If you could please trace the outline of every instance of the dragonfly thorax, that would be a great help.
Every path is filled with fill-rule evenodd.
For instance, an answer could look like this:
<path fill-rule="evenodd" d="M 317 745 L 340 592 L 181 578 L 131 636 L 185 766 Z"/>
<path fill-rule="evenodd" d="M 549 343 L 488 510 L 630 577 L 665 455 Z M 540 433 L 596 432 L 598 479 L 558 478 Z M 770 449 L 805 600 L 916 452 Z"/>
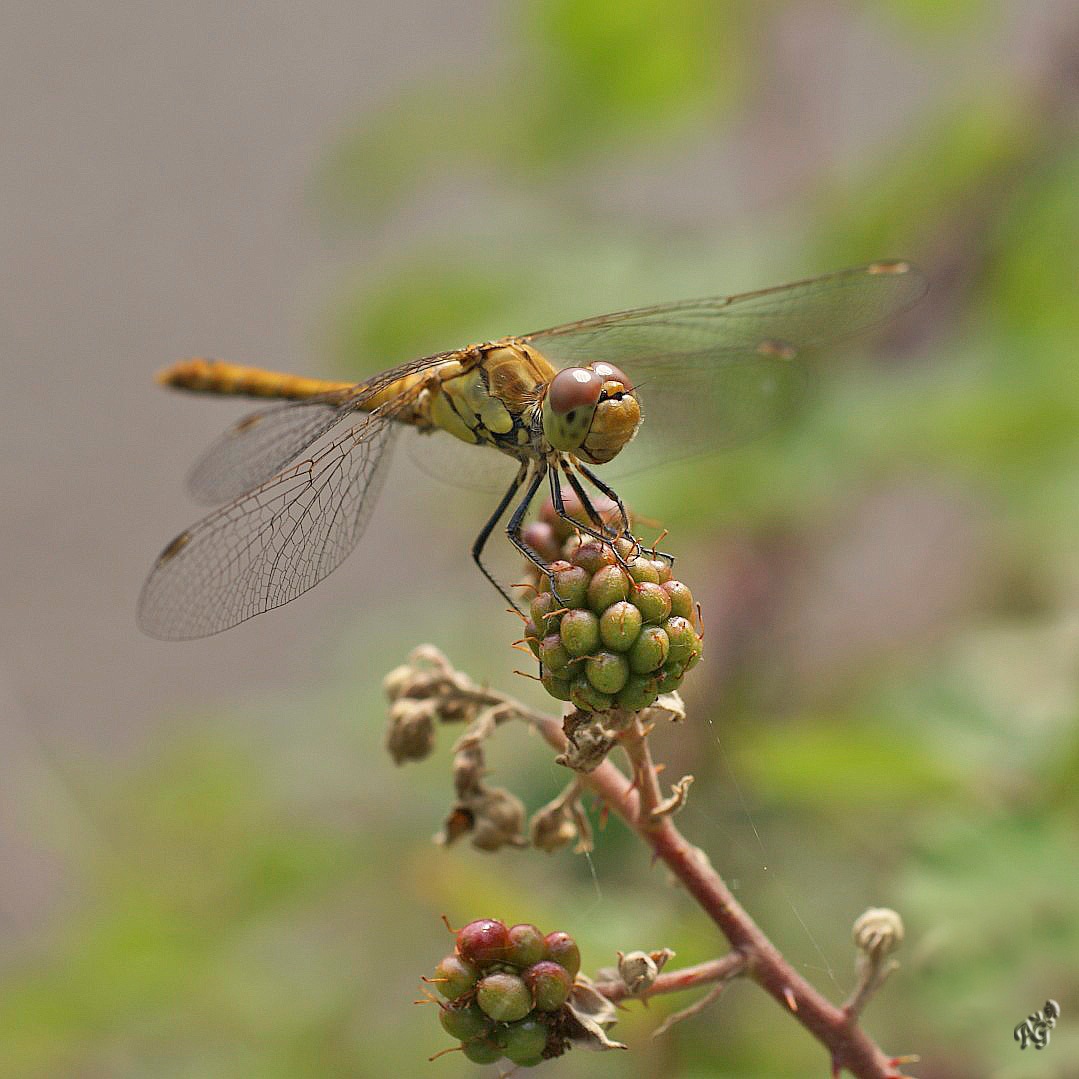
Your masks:
<path fill-rule="evenodd" d="M 632 383 L 620 369 L 607 362 L 597 362 L 584 367 L 566 367 L 552 378 L 544 396 L 542 410 L 543 432 L 553 449 L 574 453 L 591 463 L 601 464 L 611 460 L 634 437 L 641 420 L 641 411 Z"/>

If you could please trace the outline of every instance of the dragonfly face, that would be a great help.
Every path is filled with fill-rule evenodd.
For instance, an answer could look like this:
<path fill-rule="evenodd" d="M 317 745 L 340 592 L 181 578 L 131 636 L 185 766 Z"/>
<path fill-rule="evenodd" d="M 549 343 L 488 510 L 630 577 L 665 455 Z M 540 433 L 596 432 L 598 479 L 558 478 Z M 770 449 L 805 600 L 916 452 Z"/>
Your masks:
<path fill-rule="evenodd" d="M 158 557 L 139 599 L 139 622 L 150 635 L 177 640 L 210 635 L 292 600 L 331 572 L 359 541 L 384 478 L 394 437 L 405 427 L 450 435 L 460 444 L 497 449 L 518 461 L 518 473 L 472 547 L 474 560 L 505 597 L 510 598 L 483 566 L 480 553 L 499 520 L 510 511 L 506 534 L 523 555 L 543 564 L 521 539 L 523 518 L 545 479 L 557 511 L 564 513 L 562 483 L 570 485 L 591 519 L 579 529 L 606 541 L 629 529 L 628 517 L 611 487 L 587 466 L 626 461 L 635 468 L 733 446 L 765 432 L 791 411 L 807 378 L 806 360 L 827 346 L 885 323 L 924 294 L 925 280 L 906 262 L 881 262 L 740 296 L 683 301 L 605 315 L 519 337 L 423 357 L 360 383 L 322 381 L 202 359 L 185 361 L 164 372 L 160 381 L 184 390 L 282 399 L 237 423 L 197 464 L 189 480 L 194 495 L 219 507 L 172 540 Z M 612 530 L 592 508 L 586 485 L 614 499 L 622 519 Z"/>
<path fill-rule="evenodd" d="M 556 450 L 575 453 L 590 463 L 601 464 L 609 462 L 634 436 L 641 421 L 641 413 L 632 382 L 621 370 L 611 363 L 600 361 L 584 367 L 569 367 L 558 372 L 550 382 L 543 400 L 542 415 L 543 430 L 550 445 Z"/>

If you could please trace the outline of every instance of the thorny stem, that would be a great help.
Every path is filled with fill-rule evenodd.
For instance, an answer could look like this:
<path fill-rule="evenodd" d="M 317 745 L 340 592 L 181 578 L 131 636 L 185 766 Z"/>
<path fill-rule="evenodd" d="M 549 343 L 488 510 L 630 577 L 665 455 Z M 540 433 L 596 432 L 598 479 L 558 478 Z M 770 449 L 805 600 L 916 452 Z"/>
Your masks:
<path fill-rule="evenodd" d="M 865 979 L 845 1006 L 835 1006 L 798 974 L 739 903 L 702 851 L 689 843 L 674 824 L 670 813 L 656 810 L 663 805 L 656 767 L 653 763 L 640 717 L 634 717 L 619 739 L 630 760 L 633 774 L 631 779 L 606 758 L 590 771 L 575 774 L 580 786 L 593 792 L 650 847 L 723 933 L 732 949 L 727 956 L 696 968 L 659 975 L 649 992 L 667 992 L 711 981 L 718 986 L 741 973 L 755 981 L 830 1051 L 832 1076 L 845 1069 L 860 1079 L 903 1079 L 894 1068 L 909 1058 L 891 1058 L 857 1025 L 858 1011 L 883 979 L 881 970 Z M 426 645 L 412 654 L 435 667 L 429 688 L 450 704 L 466 702 L 484 709 L 485 722 L 493 727 L 515 718 L 528 722 L 558 753 L 565 753 L 569 745 L 560 720 L 527 707 L 508 696 L 480 686 L 452 668 L 442 654 Z M 612 991 L 611 1001 L 631 995 L 624 988 Z M 465 719 L 468 709 L 453 708 L 453 717 Z"/>
<path fill-rule="evenodd" d="M 746 975 L 755 981 L 830 1051 L 833 1076 L 845 1068 L 860 1079 L 899 1079 L 892 1060 L 857 1024 L 857 1016 L 829 1002 L 790 965 L 736 899 L 702 852 L 687 841 L 668 815 L 657 819 L 651 814 L 659 783 L 642 733 L 636 726 L 624 743 L 638 775 L 631 781 L 609 759 L 579 778 L 583 786 L 593 791 L 645 841 L 721 930 L 736 953 L 744 958 Z M 567 747 L 560 721 L 522 707 L 518 714 L 536 728 L 551 746 L 560 752 Z"/>
<path fill-rule="evenodd" d="M 630 761 L 633 774 L 633 783 L 637 791 L 639 802 L 637 815 L 643 825 L 654 827 L 656 822 L 655 811 L 661 800 L 662 796 L 656 769 L 652 760 L 646 732 L 638 716 L 622 738 L 621 744 Z"/>

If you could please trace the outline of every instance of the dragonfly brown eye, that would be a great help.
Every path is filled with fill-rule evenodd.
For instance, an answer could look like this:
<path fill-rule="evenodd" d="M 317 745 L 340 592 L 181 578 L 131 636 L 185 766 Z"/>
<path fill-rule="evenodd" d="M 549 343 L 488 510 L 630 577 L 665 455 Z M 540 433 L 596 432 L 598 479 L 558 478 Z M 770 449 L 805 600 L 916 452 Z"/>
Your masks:
<path fill-rule="evenodd" d="M 551 380 L 547 396 L 550 409 L 555 415 L 564 416 L 578 408 L 593 408 L 599 400 L 605 378 L 596 371 L 577 367 L 569 367 L 558 372 Z"/>
<path fill-rule="evenodd" d="M 620 368 L 606 361 L 599 361 L 589 365 L 590 369 L 596 373 L 605 382 L 612 382 L 621 383 L 625 391 L 632 392 L 634 388 L 633 383 Z"/>

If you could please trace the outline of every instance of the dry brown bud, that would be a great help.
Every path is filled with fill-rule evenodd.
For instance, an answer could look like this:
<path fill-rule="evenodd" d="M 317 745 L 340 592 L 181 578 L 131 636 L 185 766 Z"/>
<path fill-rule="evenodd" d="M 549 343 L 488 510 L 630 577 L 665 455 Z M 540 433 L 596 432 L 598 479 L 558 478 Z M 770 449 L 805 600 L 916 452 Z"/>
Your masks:
<path fill-rule="evenodd" d="M 501 788 L 494 788 L 486 791 L 469 805 L 473 815 L 473 826 L 472 845 L 483 851 L 495 851 L 506 845 L 526 846 L 522 833 L 525 817 L 525 808 L 522 802 L 509 792 Z"/>
<path fill-rule="evenodd" d="M 895 911 L 888 908 L 868 908 L 854 923 L 852 936 L 858 949 L 874 960 L 878 960 L 884 956 L 896 950 L 904 939 L 904 927 L 900 915 Z"/>
<path fill-rule="evenodd" d="M 394 668 L 383 678 L 382 688 L 390 701 L 395 701 L 406 694 L 409 685 L 414 676 L 414 670 L 412 666 L 405 664 Z"/>
<path fill-rule="evenodd" d="M 578 829 L 571 812 L 564 798 L 561 796 L 537 811 L 533 816 L 530 823 L 530 838 L 533 846 L 549 853 L 556 851 L 573 842 L 578 837 Z"/>
<path fill-rule="evenodd" d="M 385 744 L 388 751 L 396 764 L 425 759 L 431 752 L 435 743 L 434 721 L 436 712 L 433 702 L 415 701 L 401 697 L 391 706 Z"/>
<path fill-rule="evenodd" d="M 619 952 L 618 974 L 632 996 L 646 993 L 652 986 L 666 962 L 676 954 L 672 950 L 666 948 L 649 953 L 636 951 L 625 954 Z"/>

